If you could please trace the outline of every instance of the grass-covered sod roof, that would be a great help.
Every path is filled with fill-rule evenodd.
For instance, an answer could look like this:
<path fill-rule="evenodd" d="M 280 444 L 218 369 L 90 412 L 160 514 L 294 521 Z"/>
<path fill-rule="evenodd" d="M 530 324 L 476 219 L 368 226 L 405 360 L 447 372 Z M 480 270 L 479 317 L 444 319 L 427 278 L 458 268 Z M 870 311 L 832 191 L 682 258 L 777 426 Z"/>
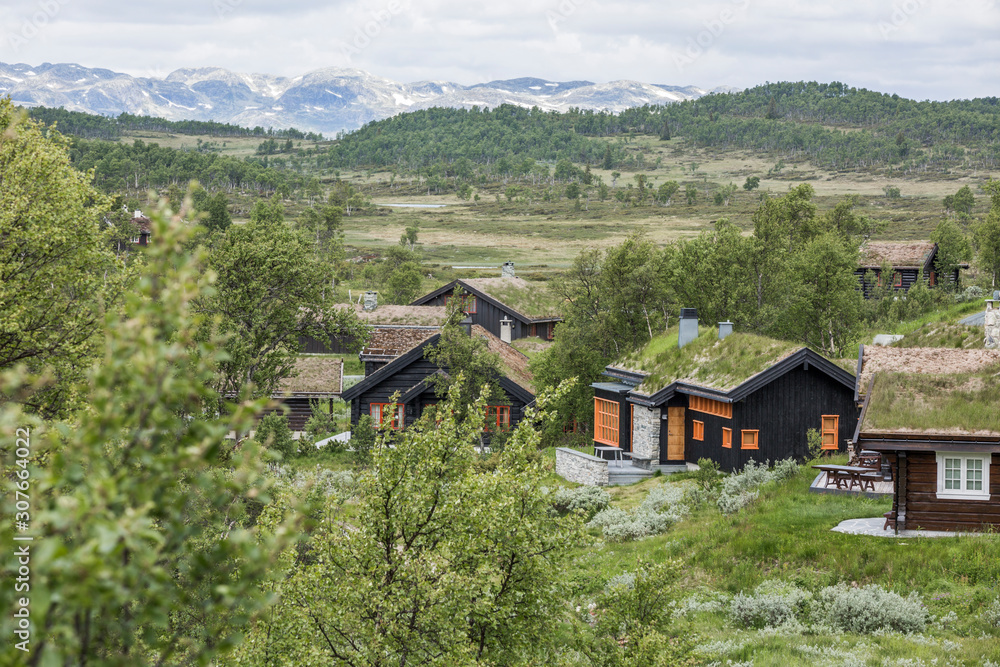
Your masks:
<path fill-rule="evenodd" d="M 529 282 L 519 277 L 509 278 L 497 277 L 491 278 L 465 279 L 463 282 L 513 309 L 519 313 L 533 319 L 561 318 L 562 300 L 543 283 Z"/>
<path fill-rule="evenodd" d="M 1000 435 L 1000 363 L 979 371 L 944 375 L 890 372 L 876 374 L 861 429 L 865 433 L 881 432 L 920 433 L 948 435 Z"/>
<path fill-rule="evenodd" d="M 636 391 L 650 396 L 677 380 L 722 391 L 729 391 L 802 348 L 797 344 L 746 333 L 734 333 L 719 341 L 716 328 L 701 326 L 699 337 L 682 348 L 678 348 L 677 328 L 653 339 L 639 352 L 628 356 L 613 366 L 628 370 L 644 373 L 648 376 Z"/>

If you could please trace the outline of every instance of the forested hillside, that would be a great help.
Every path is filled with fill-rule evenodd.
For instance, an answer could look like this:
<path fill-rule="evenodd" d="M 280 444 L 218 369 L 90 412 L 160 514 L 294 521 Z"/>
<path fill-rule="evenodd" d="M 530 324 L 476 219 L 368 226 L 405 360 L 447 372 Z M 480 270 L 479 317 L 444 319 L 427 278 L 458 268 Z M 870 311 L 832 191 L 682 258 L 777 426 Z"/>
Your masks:
<path fill-rule="evenodd" d="M 685 137 L 698 146 L 773 152 L 785 158 L 807 157 L 823 167 L 838 169 L 945 169 L 958 166 L 993 168 L 1000 162 L 1000 103 L 997 98 L 940 102 L 919 102 L 835 83 L 770 83 L 735 94 L 716 94 L 667 106 L 643 106 L 615 114 L 576 109 L 562 114 L 504 106 L 491 110 L 430 109 L 370 123 L 330 149 L 333 164 L 340 167 L 421 166 L 440 160 L 448 163 L 464 158 L 482 164 L 526 156 L 543 160 L 565 159 L 612 168 L 631 167 L 620 143 L 612 143 L 610 148 L 579 140 L 583 137 L 626 137 L 636 134 Z"/>
<path fill-rule="evenodd" d="M 302 132 L 294 128 L 276 130 L 258 126 L 251 129 L 227 123 L 188 120 L 172 121 L 160 118 L 123 113 L 116 117 L 111 117 L 72 111 L 61 108 L 34 107 L 27 110 L 30 117 L 48 125 L 56 123 L 62 133 L 84 138 L 94 138 L 112 140 L 120 138 L 124 132 L 141 130 L 218 137 L 254 136 L 317 140 L 322 139 L 322 135 Z"/>
<path fill-rule="evenodd" d="M 429 177 L 435 192 L 451 179 L 449 186 L 502 181 L 583 180 L 585 167 L 627 171 L 656 170 L 656 165 L 633 141 L 639 135 L 681 140 L 688 148 L 721 151 L 749 151 L 792 162 L 808 161 L 820 169 L 897 175 L 989 170 L 1000 164 L 1000 103 L 997 98 L 936 102 L 919 102 L 837 83 L 768 83 L 739 93 L 721 93 L 666 106 L 645 106 L 615 113 L 575 109 L 562 113 L 504 105 L 491 109 L 425 109 L 370 123 L 332 143 L 300 147 L 289 160 L 214 155 L 198 146 L 204 156 L 146 144 L 105 143 L 139 131 L 229 137 L 259 137 L 275 145 L 275 139 L 318 141 L 322 137 L 293 130 L 276 131 L 197 121 L 170 121 L 124 114 L 112 119 L 56 109 L 33 108 L 29 114 L 46 123 L 57 122 L 60 131 L 80 138 L 73 147 L 74 167 L 96 170 L 98 184 L 107 190 L 151 188 L 198 178 L 206 186 L 267 192 L 296 190 L 312 176 L 331 175 L 340 170 L 384 170 Z M 549 166 L 566 160 L 580 167 L 551 173 Z"/>

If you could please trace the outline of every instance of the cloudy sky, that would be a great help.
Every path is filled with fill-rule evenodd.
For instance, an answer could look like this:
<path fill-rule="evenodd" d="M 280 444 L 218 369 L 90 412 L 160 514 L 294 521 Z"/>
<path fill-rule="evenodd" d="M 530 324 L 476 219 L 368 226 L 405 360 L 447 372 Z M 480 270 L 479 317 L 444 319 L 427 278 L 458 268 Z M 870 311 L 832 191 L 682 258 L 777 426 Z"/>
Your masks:
<path fill-rule="evenodd" d="M 917 99 L 950 99 L 1000 95 L 1000 0 L 840 0 L 834 3 L 799 0 L 712 0 L 693 2 L 598 0 L 495 0 L 487 3 L 464 0 L 152 0 L 6 0 L 0 8 L 0 63 L 70 62 L 143 76 L 163 76 L 180 67 L 220 66 L 237 71 L 295 76 L 324 67 L 354 67 L 398 81 L 445 80 L 465 85 L 528 75 L 557 81 L 584 80 L 599 82 L 627 79 L 674 85 L 747 87 L 768 81 L 798 80 L 837 81 Z"/>

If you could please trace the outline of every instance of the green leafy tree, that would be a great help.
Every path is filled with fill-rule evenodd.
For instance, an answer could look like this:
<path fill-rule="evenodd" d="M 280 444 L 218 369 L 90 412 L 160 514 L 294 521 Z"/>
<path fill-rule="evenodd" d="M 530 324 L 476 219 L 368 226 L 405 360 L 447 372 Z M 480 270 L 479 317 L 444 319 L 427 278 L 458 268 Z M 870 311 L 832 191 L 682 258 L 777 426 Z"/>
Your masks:
<path fill-rule="evenodd" d="M 383 292 L 391 304 L 407 304 L 413 301 L 420 292 L 422 281 L 422 273 L 419 266 L 414 262 L 405 262 L 393 270 L 383 284 Z"/>
<path fill-rule="evenodd" d="M 125 234 L 132 229 L 129 216 L 90 185 L 91 177 L 76 171 L 70 164 L 67 140 L 53 130 L 46 131 L 11 104 L 9 98 L 0 98 L 0 371 L 22 364 L 34 375 L 47 374 L 48 382 L 18 397 L 31 410 L 48 416 L 69 414 L 78 403 L 84 371 L 100 355 L 103 343 L 103 319 L 105 311 L 113 309 L 129 286 L 132 273 L 115 254 L 115 248 L 131 247 Z M 104 219 L 106 214 L 117 219 L 119 227 Z M 120 231 L 118 238 L 122 245 L 113 242 L 112 231 Z"/>
<path fill-rule="evenodd" d="M 418 238 L 419 226 L 415 224 L 411 226 L 406 227 L 404 233 L 400 239 L 400 246 L 406 247 L 409 251 L 413 252 Z"/>
<path fill-rule="evenodd" d="M 389 664 L 517 664 L 520 655 L 551 644 L 551 621 L 560 615 L 565 603 L 565 566 L 581 535 L 579 516 L 559 517 L 552 512 L 537 454 L 538 440 L 533 409 L 509 437 L 490 473 L 477 473 L 475 447 L 482 429 L 482 419 L 459 417 L 468 399 L 454 387 L 435 414 L 436 423 L 426 419 L 392 436 L 380 431 L 373 449 L 371 470 L 360 478 L 356 518 L 348 529 L 336 521 L 322 522 L 309 546 L 312 558 L 298 562 L 290 578 L 280 586 L 281 601 L 267 624 L 259 621 L 250 632 L 241 658 L 249 664 L 266 664 L 277 655 L 296 664 L 384 665 Z M 473 402 L 473 415 L 481 414 L 486 402 L 483 396 Z"/>
<path fill-rule="evenodd" d="M 208 199 L 206 208 L 207 216 L 204 220 L 203 224 L 210 230 L 224 233 L 232 223 L 232 219 L 228 206 L 228 200 L 224 192 L 219 192 Z"/>
<path fill-rule="evenodd" d="M 566 198 L 574 201 L 579 199 L 581 193 L 581 189 L 579 184 L 575 182 L 570 182 L 566 187 L 565 192 Z"/>
<path fill-rule="evenodd" d="M 750 192 L 759 187 L 760 183 L 760 178 L 757 176 L 748 176 L 745 181 L 743 185 L 743 189 L 748 192 Z"/>
<path fill-rule="evenodd" d="M 677 597 L 676 584 L 683 570 L 681 561 L 673 560 L 655 564 L 640 562 L 637 570 L 627 579 L 612 580 L 598 598 L 591 619 L 594 628 L 581 631 L 580 651 L 591 665 L 605 667 L 665 667 L 688 663 L 690 654 L 698 639 L 686 628 L 676 627 L 670 613 L 670 602 Z"/>
<path fill-rule="evenodd" d="M 694 185 L 688 184 L 685 189 L 685 197 L 688 205 L 693 206 L 697 201 L 698 193 L 697 189 Z"/>
<path fill-rule="evenodd" d="M 122 316 L 108 313 L 103 361 L 90 367 L 86 392 L 87 407 L 69 421 L 46 425 L 23 414 L 14 402 L 0 406 L 0 432 L 5 470 L 13 470 L 15 428 L 29 427 L 33 460 L 29 462 L 32 532 L 41 539 L 31 544 L 31 621 L 35 629 L 27 655 L 14 649 L 11 612 L 0 617 L 0 629 L 8 639 L 1 651 L 6 664 L 66 665 L 209 664 L 221 659 L 240 640 L 242 625 L 270 603 L 259 584 L 273 574 L 276 554 L 288 541 L 274 537 L 292 528 L 287 524 L 269 535 L 252 535 L 246 509 L 251 500 L 268 502 L 258 449 L 250 444 L 235 450 L 225 445 L 227 432 L 245 430 L 260 404 L 237 405 L 231 417 L 203 416 L 203 407 L 217 402 L 209 386 L 222 351 L 216 341 L 201 340 L 193 300 L 211 289 L 212 276 L 199 257 L 183 253 L 183 229 L 154 214 L 154 239 L 141 278 L 125 298 Z M 6 544 L 14 544 L 13 511 L 0 515 L 0 535 Z M 23 593 L 0 586 L 0 606 L 9 612 Z M 7 557 L 0 566 L 0 577 L 11 583 L 16 577 L 16 560 Z M 14 392 L 23 376 L 15 373 L 4 375 L 5 391 Z"/>
<path fill-rule="evenodd" d="M 863 325 L 861 315 L 864 306 L 863 299 L 853 272 L 859 263 L 857 250 L 848 249 L 831 231 L 812 240 L 793 256 L 794 288 L 790 295 L 790 304 L 784 317 L 785 336 L 799 339 L 811 347 L 821 350 L 832 356 L 844 356 L 855 346 L 861 335 Z"/>
<path fill-rule="evenodd" d="M 669 205 L 674 195 L 676 194 L 680 187 L 677 182 L 672 180 L 664 182 L 660 185 L 657 191 L 657 198 L 659 202 L 665 205 Z"/>
<path fill-rule="evenodd" d="M 297 447 L 285 416 L 277 413 L 272 413 L 262 417 L 257 425 L 254 440 L 267 449 L 279 453 L 282 459 L 287 461 L 297 455 Z"/>
<path fill-rule="evenodd" d="M 972 256 L 972 245 L 960 226 L 946 217 L 940 222 L 929 239 L 938 245 L 938 251 L 935 258 L 934 268 L 938 275 L 944 278 L 951 275 L 962 264 L 969 261 Z M 941 284 L 945 286 L 952 286 L 949 281 L 943 280 Z"/>
<path fill-rule="evenodd" d="M 308 336 L 321 339 L 340 336 L 362 342 L 367 330 L 350 310 L 336 307 L 332 294 L 327 291 L 328 267 L 316 257 L 304 235 L 287 226 L 275 215 L 280 209 L 280 202 L 273 200 L 269 205 L 259 202 L 247 225 L 233 225 L 213 246 L 207 265 L 218 275 L 215 292 L 199 299 L 199 310 L 210 318 L 206 323 L 226 337 L 225 349 L 229 357 L 219 365 L 219 374 L 215 387 L 222 395 L 237 395 L 252 386 L 255 396 L 271 396 L 279 381 L 292 373 L 296 356 L 300 350 L 299 337 Z"/>
<path fill-rule="evenodd" d="M 973 238 L 976 247 L 979 266 L 991 276 L 991 287 L 996 288 L 1000 274 L 1000 181 L 991 180 L 983 187 L 991 196 L 991 208 L 984 221 L 976 226 Z"/>
<path fill-rule="evenodd" d="M 946 210 L 951 210 L 959 214 L 971 215 L 975 203 L 975 199 L 971 189 L 967 184 L 961 188 L 953 195 L 946 196 L 944 202 Z"/>

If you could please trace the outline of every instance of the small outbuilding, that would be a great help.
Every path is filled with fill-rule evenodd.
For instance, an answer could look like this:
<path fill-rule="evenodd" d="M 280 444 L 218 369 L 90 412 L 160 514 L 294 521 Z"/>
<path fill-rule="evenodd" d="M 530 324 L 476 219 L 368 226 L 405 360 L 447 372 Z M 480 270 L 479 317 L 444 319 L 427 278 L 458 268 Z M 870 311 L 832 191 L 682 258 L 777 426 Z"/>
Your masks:
<path fill-rule="evenodd" d="M 959 530 L 990 530 L 1000 526 L 1000 351 L 979 349 L 864 347 L 860 350 L 858 388 L 863 407 L 854 440 L 856 449 L 879 451 L 889 465 L 893 481 L 893 508 L 887 519 L 898 529 Z"/>
<path fill-rule="evenodd" d="M 304 431 L 306 423 L 312 415 L 312 403 L 325 404 L 332 412 L 334 399 L 340 396 L 343 390 L 343 359 L 339 357 L 316 355 L 303 355 L 298 357 L 295 364 L 294 377 L 285 378 L 280 383 L 278 389 L 271 397 L 280 404 L 274 412 L 286 415 L 289 427 L 293 431 Z"/>
<path fill-rule="evenodd" d="M 940 275 L 935 266 L 938 249 L 937 244 L 929 241 L 909 241 L 905 242 L 868 242 L 861 248 L 861 263 L 855 273 L 862 287 L 865 298 L 869 297 L 875 288 L 883 285 L 885 281 L 895 291 L 908 291 L 921 277 L 931 287 L 937 286 L 941 281 L 957 284 L 959 280 L 959 268 L 946 275 Z M 875 275 L 875 283 L 867 282 L 865 278 L 870 273 Z M 882 275 L 883 267 L 891 267 L 891 273 L 886 276 Z M 968 268 L 968 264 L 959 264 L 960 268 Z"/>

